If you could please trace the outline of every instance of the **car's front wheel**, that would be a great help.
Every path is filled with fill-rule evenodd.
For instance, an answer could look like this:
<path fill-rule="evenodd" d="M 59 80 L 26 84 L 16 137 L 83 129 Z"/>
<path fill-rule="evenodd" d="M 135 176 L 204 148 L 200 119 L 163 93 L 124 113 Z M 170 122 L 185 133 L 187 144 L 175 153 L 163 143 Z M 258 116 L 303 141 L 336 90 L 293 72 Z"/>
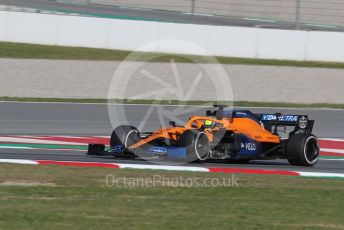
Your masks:
<path fill-rule="evenodd" d="M 141 140 L 139 132 L 135 127 L 126 125 L 120 125 L 113 130 L 110 141 L 110 146 L 112 147 L 120 145 L 127 149 L 132 145 L 136 143 Z"/>

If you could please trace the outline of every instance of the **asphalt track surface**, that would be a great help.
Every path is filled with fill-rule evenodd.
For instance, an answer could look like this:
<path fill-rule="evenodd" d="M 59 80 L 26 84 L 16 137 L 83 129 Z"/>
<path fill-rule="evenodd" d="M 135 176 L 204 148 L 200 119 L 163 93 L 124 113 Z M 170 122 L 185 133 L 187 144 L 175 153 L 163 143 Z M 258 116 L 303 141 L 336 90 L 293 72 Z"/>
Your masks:
<path fill-rule="evenodd" d="M 100 135 L 109 135 L 112 129 L 112 125 L 109 117 L 107 104 L 82 104 L 60 103 L 32 103 L 0 102 L 0 135 Z M 79 150 L 13 149 L 0 149 L 0 159 L 7 159 L 51 160 L 68 161 L 103 162 L 141 164 L 153 164 L 150 162 L 137 160 L 115 159 L 107 157 L 94 157 L 86 156 L 84 151 Z M 270 112 L 268 113 L 281 112 L 287 114 L 308 114 L 310 118 L 316 120 L 314 133 L 320 137 L 328 137 L 344 138 L 344 110 L 307 109 L 309 110 L 297 109 L 273 109 L 251 108 L 252 112 Z M 285 160 L 263 161 L 253 161 L 248 164 L 240 164 L 230 165 L 230 167 L 258 169 L 293 170 L 312 172 L 321 172 L 344 173 L 344 161 L 336 160 L 322 160 L 314 167 L 300 167 L 290 166 Z M 128 122 L 134 124 L 139 124 L 149 107 L 146 105 L 111 105 L 110 110 L 116 109 L 118 115 L 115 119 L 115 125 Z M 153 112 L 147 121 L 144 131 L 153 130 L 157 124 L 159 120 L 158 114 Z M 229 167 L 227 163 L 221 162 L 209 162 L 201 165 L 205 167 Z M 154 106 L 169 111 L 177 108 L 172 106 Z M 197 108 L 196 114 L 202 113 L 207 108 Z M 192 114 L 192 112 L 181 115 L 186 118 Z M 197 166 L 197 164 L 187 164 L 193 166 Z"/>
<path fill-rule="evenodd" d="M 6 102 L 0 102 L 0 135 L 83 135 L 87 136 L 92 135 L 108 135 L 112 132 L 113 126 L 127 123 L 138 127 L 150 105 L 113 105 L 109 107 L 105 104 L 84 104 L 62 103 L 28 103 Z M 285 114 L 302 114 L 309 115 L 310 119 L 315 120 L 314 132 L 318 137 L 325 138 L 344 138 L 344 110 L 320 109 L 283 109 L 249 108 L 252 112 L 259 113 L 274 113 L 279 112 Z M 141 131 L 151 131 L 160 128 L 159 117 L 156 109 L 161 109 L 165 111 L 172 111 L 177 107 L 173 106 L 153 106 L 154 110 L 147 121 L 145 126 Z M 190 112 L 184 110 L 190 110 L 190 107 L 184 109 L 179 118 L 185 122 L 191 115 L 204 115 L 207 108 L 197 108 Z M 168 123 L 168 119 L 165 119 L 165 123 Z"/>
<path fill-rule="evenodd" d="M 248 18 L 225 17 L 221 16 L 194 15 L 182 13 L 157 10 L 137 9 L 95 4 L 86 5 L 69 3 L 61 1 L 41 0 L 0 0 L 0 5 L 6 5 L 45 10 L 50 10 L 66 12 L 73 12 L 82 14 L 101 15 L 108 17 L 127 17 L 132 19 L 164 21 L 180 23 L 202 24 L 209 25 L 239 26 L 242 27 L 260 27 L 267 28 L 290 29 L 294 29 L 294 25 L 291 23 L 268 21 L 261 21 Z M 301 25 L 299 29 L 308 30 L 324 30 L 334 31 L 344 30 L 341 28 L 336 28 L 313 26 L 308 24 L 306 25 Z"/>

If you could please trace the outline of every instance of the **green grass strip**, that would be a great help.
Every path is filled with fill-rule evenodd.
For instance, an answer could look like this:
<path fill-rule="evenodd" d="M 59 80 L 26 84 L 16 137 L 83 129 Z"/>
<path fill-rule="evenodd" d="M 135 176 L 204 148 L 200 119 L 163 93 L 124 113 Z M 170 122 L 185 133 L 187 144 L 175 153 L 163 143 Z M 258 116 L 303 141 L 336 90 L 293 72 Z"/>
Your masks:
<path fill-rule="evenodd" d="M 269 175 L 221 174 L 148 170 L 119 170 L 99 168 L 73 167 L 66 167 L 46 165 L 39 166 L 31 165 L 1 164 L 0 171 L 0 203 L 1 207 L 0 218 L 1 229 L 61 229 L 61 226 L 69 226 L 74 229 L 135 229 L 139 230 L 182 229 L 195 229 L 199 230 L 218 229 L 238 229 L 242 230 L 263 229 L 294 230 L 309 229 L 325 230 L 332 229 L 343 229 L 343 207 L 344 199 L 343 192 L 344 180 L 331 180 L 319 178 L 313 178 L 278 176 Z M 217 186 L 210 186 L 198 187 L 194 185 L 196 180 L 202 185 L 211 181 L 218 181 L 224 183 L 237 178 L 238 186 L 227 187 Z M 182 186 L 189 183 L 179 183 L 181 177 L 186 182 L 192 181 L 193 186 Z M 162 181 L 168 181 L 177 186 L 163 186 Z M 151 181 L 158 177 L 162 179 L 152 186 Z M 119 183 L 110 184 L 108 178 L 114 178 Z M 151 182 L 148 186 L 143 183 L 134 183 L 142 180 Z"/>
<path fill-rule="evenodd" d="M 344 159 L 344 154 L 343 157 L 339 156 L 322 156 L 319 158 L 328 159 Z"/>
<path fill-rule="evenodd" d="M 112 60 L 121 61 L 127 58 L 131 51 L 126 51 L 102 49 L 70 47 L 39 45 L 16 43 L 0 42 L 0 57 L 5 58 L 39 59 L 56 59 L 79 60 Z M 334 68 L 344 68 L 344 63 L 332 62 L 323 62 L 301 61 L 278 60 L 246 58 L 224 57 L 218 56 L 216 58 L 220 64 L 235 64 L 258 65 L 288 66 L 309 67 Z M 141 55 L 145 58 L 154 57 L 159 54 L 158 58 L 153 58 L 150 62 L 168 62 L 173 58 L 176 62 L 185 63 L 191 63 L 192 60 L 198 63 L 208 63 L 209 61 L 205 56 L 189 55 L 171 54 L 163 53 L 148 53 Z M 138 59 L 134 59 L 131 61 L 146 61 L 139 58 Z"/>
<path fill-rule="evenodd" d="M 284 108 L 325 108 L 340 109 L 344 109 L 344 104 L 318 103 L 307 104 L 297 103 L 271 102 L 260 102 L 238 101 L 234 102 L 222 101 L 196 101 L 198 100 L 190 101 L 166 100 L 160 100 L 158 101 L 154 100 L 134 99 L 136 100 L 126 99 L 112 99 L 108 101 L 107 99 L 84 99 L 62 98 L 43 98 L 21 97 L 0 97 L 0 101 L 5 101 L 28 102 L 50 102 L 73 103 L 103 103 L 126 104 L 145 104 L 168 105 L 193 105 L 220 104 L 229 105 L 233 104 L 233 106 L 238 107 L 266 107 L 277 108 L 275 107 Z"/>

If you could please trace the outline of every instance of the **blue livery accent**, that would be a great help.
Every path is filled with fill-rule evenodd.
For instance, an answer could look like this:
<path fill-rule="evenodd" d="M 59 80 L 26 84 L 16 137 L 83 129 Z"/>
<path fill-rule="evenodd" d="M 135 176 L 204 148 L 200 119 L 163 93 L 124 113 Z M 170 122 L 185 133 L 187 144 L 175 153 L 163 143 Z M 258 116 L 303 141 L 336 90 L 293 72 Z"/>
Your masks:
<path fill-rule="evenodd" d="M 224 110 L 223 112 L 223 116 L 226 117 L 231 117 L 233 112 L 232 110 Z"/>
<path fill-rule="evenodd" d="M 157 146 L 153 146 L 149 148 L 146 151 L 147 154 L 155 156 L 171 158 L 172 159 L 185 159 L 186 157 L 186 148 L 180 147 L 167 147 Z"/>
<path fill-rule="evenodd" d="M 253 140 L 250 138 L 244 135 L 241 135 L 241 148 L 238 154 L 241 155 L 260 155 L 261 153 L 262 148 L 261 143 L 258 142 Z"/>
<path fill-rule="evenodd" d="M 168 150 L 168 158 L 179 159 L 185 159 L 187 154 L 186 148 L 180 147 L 169 147 Z"/>
<path fill-rule="evenodd" d="M 259 119 L 253 114 L 248 111 L 235 111 L 235 113 L 234 117 L 237 118 L 248 118 L 253 120 L 257 122 L 258 123 L 259 123 Z"/>
<path fill-rule="evenodd" d="M 110 153 L 118 154 L 122 154 L 124 150 L 125 149 L 123 145 L 115 145 L 117 146 L 113 146 L 110 151 L 112 152 Z"/>
<path fill-rule="evenodd" d="M 153 147 L 149 147 L 145 152 L 150 155 L 163 156 L 167 156 L 168 152 L 167 148 L 165 147 L 155 146 L 151 146 Z"/>
<path fill-rule="evenodd" d="M 248 118 L 255 121 L 259 124 L 260 124 L 260 121 L 252 112 L 244 110 L 225 110 L 223 113 L 224 116 L 228 117 L 241 118 Z"/>

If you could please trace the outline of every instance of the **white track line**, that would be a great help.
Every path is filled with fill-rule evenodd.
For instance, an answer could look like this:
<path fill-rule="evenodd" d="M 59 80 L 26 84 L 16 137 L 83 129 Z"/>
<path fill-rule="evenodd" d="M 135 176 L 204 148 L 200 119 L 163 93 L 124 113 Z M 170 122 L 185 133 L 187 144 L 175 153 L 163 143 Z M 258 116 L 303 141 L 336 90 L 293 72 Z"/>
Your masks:
<path fill-rule="evenodd" d="M 116 164 L 121 168 L 140 169 L 145 169 L 164 170 L 179 171 L 183 171 L 202 172 L 209 172 L 209 170 L 207 168 L 199 167 L 178 166 L 171 166 L 157 165 L 153 165 L 135 164 Z"/>
<path fill-rule="evenodd" d="M 30 147 L 15 146 L 1 146 L 1 143 L 0 145 L 0 149 L 34 149 Z"/>
<path fill-rule="evenodd" d="M 83 143 L 71 142 L 55 141 L 49 140 L 37 139 L 36 140 L 34 136 L 30 137 L 35 139 L 24 138 L 16 137 L 8 137 L 0 136 L 0 142 L 6 142 L 17 143 L 34 144 L 52 144 L 69 145 L 80 145 Z"/>
<path fill-rule="evenodd" d="M 333 177 L 344 178 L 344 174 L 340 173 L 331 173 L 315 172 L 298 172 L 301 176 L 310 177 Z"/>
<path fill-rule="evenodd" d="M 344 149 L 339 149 L 325 148 L 321 148 L 320 151 L 327 152 L 336 153 L 340 154 L 344 154 Z"/>
<path fill-rule="evenodd" d="M 320 140 L 329 141 L 344 142 L 344 139 L 336 138 L 319 138 Z"/>
<path fill-rule="evenodd" d="M 38 165 L 38 162 L 30 160 L 26 160 L 14 159 L 0 159 L 0 163 L 7 163 L 22 164 L 37 165 Z"/>

